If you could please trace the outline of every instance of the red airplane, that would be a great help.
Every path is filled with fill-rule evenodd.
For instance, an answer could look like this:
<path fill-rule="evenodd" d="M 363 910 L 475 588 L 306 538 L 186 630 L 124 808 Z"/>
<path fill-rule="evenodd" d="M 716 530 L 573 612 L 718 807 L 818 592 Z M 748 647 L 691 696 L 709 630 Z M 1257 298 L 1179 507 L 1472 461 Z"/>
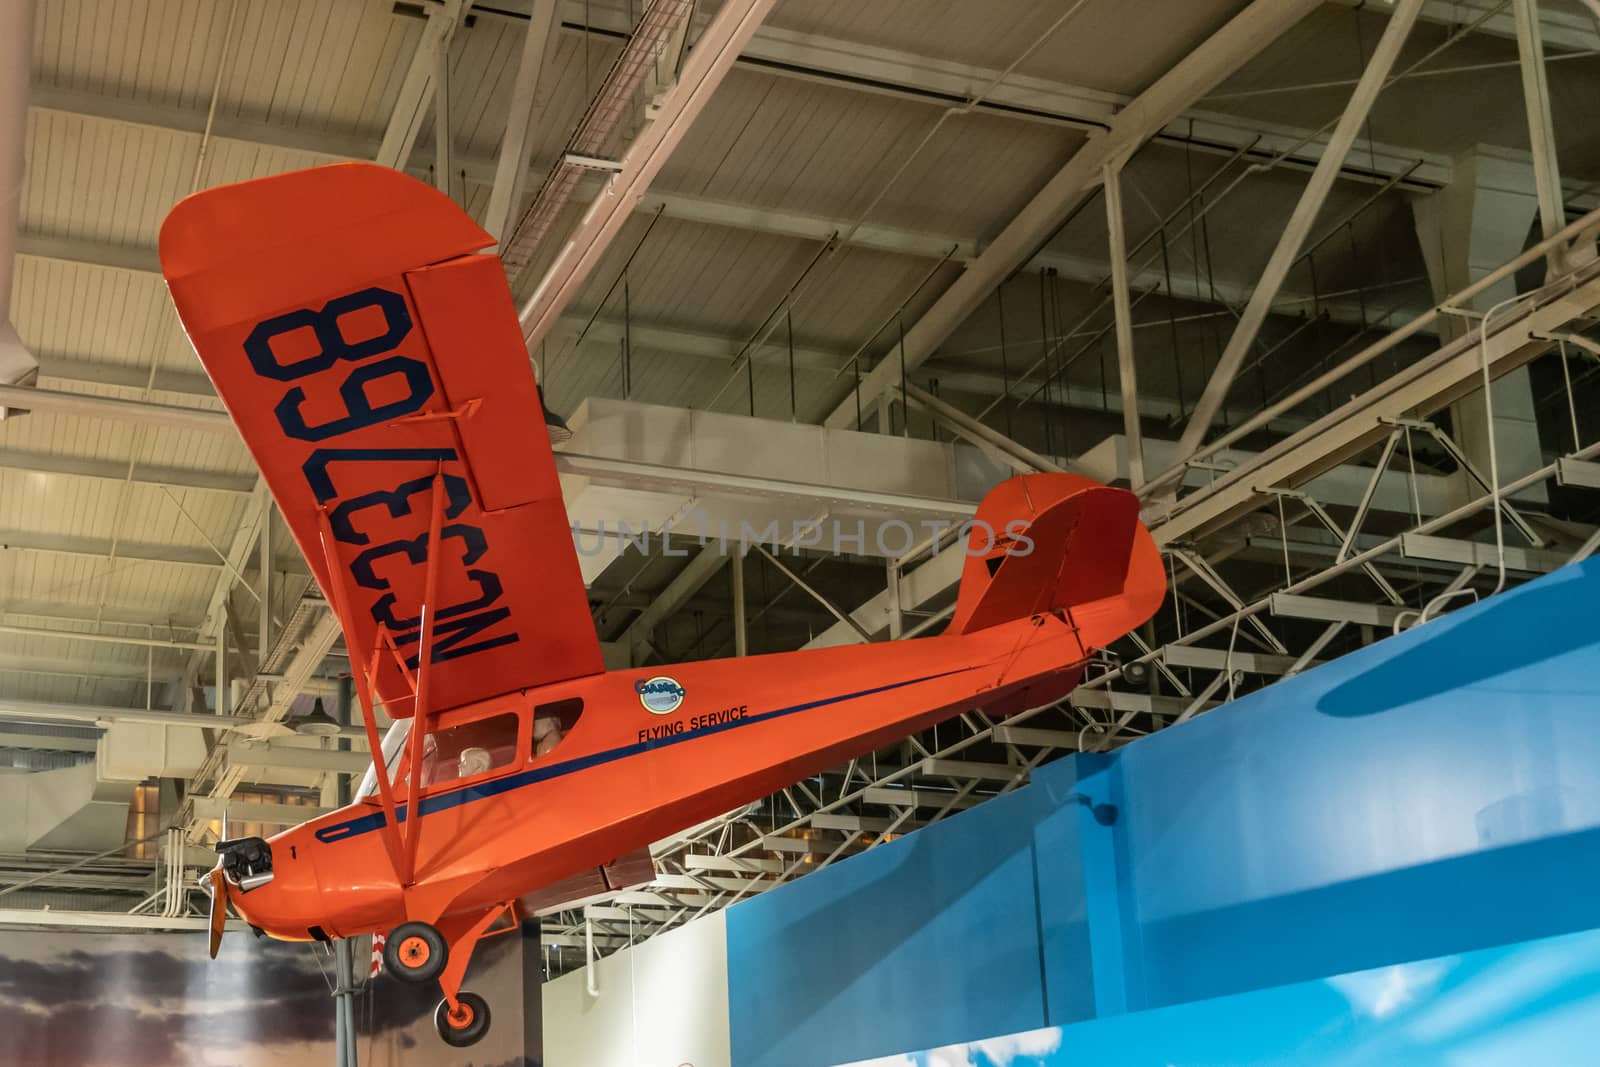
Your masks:
<path fill-rule="evenodd" d="M 943 636 L 613 672 L 604 670 L 525 343 L 492 238 L 441 192 L 389 168 L 343 163 L 207 190 L 179 202 L 161 228 L 160 263 L 182 323 L 343 627 L 371 751 L 381 750 L 374 708 L 412 725 L 399 758 L 375 761 L 375 793 L 271 838 L 222 842 L 210 882 L 213 957 L 229 905 L 259 932 L 284 940 L 324 940 L 387 931 L 386 965 L 401 980 L 441 983 L 436 1029 L 453 1046 L 477 1042 L 490 1025 L 486 1001 L 459 988 L 477 942 L 515 925 L 518 900 L 971 708 L 998 715 L 1057 701 L 1075 686 L 1090 655 L 1150 618 L 1165 594 L 1163 569 L 1132 494 L 1065 473 L 1015 476 L 984 497 L 969 537 L 956 610 Z"/>

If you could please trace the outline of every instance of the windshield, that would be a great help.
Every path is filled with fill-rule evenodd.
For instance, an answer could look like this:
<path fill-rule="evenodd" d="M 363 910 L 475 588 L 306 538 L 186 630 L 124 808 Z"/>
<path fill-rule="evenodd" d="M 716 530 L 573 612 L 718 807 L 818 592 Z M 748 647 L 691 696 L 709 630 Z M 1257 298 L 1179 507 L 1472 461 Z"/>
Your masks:
<path fill-rule="evenodd" d="M 409 735 L 411 719 L 398 719 L 392 723 L 381 742 L 381 747 L 388 776 L 393 780 L 399 766 L 400 757 L 404 749 L 406 739 Z M 355 795 L 355 800 L 360 801 L 376 795 L 377 785 L 375 766 L 369 766 Z"/>

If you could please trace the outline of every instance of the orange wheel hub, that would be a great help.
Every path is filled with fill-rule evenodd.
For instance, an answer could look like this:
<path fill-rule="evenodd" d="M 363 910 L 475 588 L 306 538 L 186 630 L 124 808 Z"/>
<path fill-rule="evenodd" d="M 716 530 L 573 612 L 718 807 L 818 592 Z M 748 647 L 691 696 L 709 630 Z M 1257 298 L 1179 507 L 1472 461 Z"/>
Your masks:
<path fill-rule="evenodd" d="M 447 1013 L 448 1020 L 451 1026 L 459 1029 L 463 1029 L 471 1025 L 475 1017 L 475 1013 L 471 1005 L 464 1002 L 459 1002 L 456 1006 Z"/>
<path fill-rule="evenodd" d="M 409 936 L 403 939 L 399 947 L 399 957 L 408 967 L 419 968 L 426 965 L 431 956 L 431 948 L 426 939 L 419 936 Z"/>

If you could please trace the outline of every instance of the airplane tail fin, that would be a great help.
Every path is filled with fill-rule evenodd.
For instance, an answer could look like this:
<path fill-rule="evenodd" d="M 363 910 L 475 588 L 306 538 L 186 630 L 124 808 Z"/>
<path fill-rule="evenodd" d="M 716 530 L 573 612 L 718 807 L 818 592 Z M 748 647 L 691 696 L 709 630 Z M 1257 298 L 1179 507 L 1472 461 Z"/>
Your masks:
<path fill-rule="evenodd" d="M 1146 621 L 1160 606 L 1166 585 L 1158 550 L 1139 518 L 1139 499 L 1132 493 L 1071 474 L 1050 473 L 1015 476 L 994 488 L 980 503 L 971 533 L 955 611 L 947 633 L 968 633 L 1021 618 L 1059 611 L 1070 615 L 1086 648 L 1101 647 Z"/>

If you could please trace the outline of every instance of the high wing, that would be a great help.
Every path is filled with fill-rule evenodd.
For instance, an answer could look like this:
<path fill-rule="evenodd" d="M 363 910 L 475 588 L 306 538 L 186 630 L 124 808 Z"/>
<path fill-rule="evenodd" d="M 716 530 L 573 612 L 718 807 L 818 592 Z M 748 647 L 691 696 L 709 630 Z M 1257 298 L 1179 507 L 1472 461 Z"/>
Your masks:
<path fill-rule="evenodd" d="M 188 197 L 173 209 L 159 235 L 162 270 L 187 333 L 330 603 L 338 609 L 352 656 L 381 654 L 374 687 L 390 716 L 412 715 L 427 575 L 437 582 L 427 685 L 430 712 L 507 692 L 603 670 L 529 359 L 499 258 L 475 253 L 494 241 L 446 196 L 392 169 L 343 163 L 218 188 Z"/>

